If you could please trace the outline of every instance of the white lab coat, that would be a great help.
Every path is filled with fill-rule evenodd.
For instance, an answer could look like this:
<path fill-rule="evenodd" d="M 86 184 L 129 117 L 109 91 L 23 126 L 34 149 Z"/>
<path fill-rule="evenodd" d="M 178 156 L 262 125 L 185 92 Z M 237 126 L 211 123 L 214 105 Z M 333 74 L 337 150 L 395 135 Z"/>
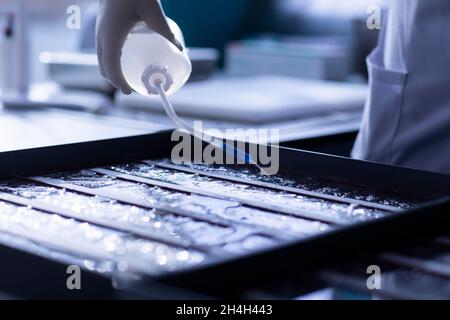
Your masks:
<path fill-rule="evenodd" d="M 362 126 L 352 153 L 354 158 L 386 163 L 450 174 L 450 0 L 389 0 L 389 13 L 383 27 L 378 46 L 367 59 L 371 90 L 364 113 Z"/>

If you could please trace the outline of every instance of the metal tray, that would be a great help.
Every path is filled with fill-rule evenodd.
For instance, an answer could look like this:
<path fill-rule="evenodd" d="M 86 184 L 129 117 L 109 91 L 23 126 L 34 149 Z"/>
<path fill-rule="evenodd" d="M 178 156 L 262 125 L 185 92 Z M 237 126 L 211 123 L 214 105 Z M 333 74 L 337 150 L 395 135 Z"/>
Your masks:
<path fill-rule="evenodd" d="M 0 259 L 5 262 L 0 267 L 0 290 L 30 297 L 106 297 L 117 296 L 122 290 L 143 296 L 166 297 L 199 297 L 198 293 L 211 296 L 232 297 L 241 291 L 263 283 L 299 278 L 302 274 L 349 259 L 359 254 L 404 242 L 417 237 L 448 230 L 450 217 L 444 212 L 450 208 L 450 176 L 415 170 L 290 149 L 280 148 L 280 173 L 294 178 L 303 176 L 346 185 L 366 188 L 417 199 L 421 202 L 416 208 L 394 213 L 387 218 L 340 227 L 326 233 L 243 256 L 215 260 L 207 265 L 152 277 L 121 274 L 112 278 L 91 272 L 84 278 L 85 290 L 69 291 L 66 287 L 66 264 L 0 245 Z M 5 179 L 16 177 L 32 177 L 61 172 L 146 160 L 168 158 L 173 145 L 170 138 L 170 132 L 160 132 L 155 134 L 0 153 L 0 178 Z M 339 201 L 358 201 L 350 199 L 335 199 Z M 280 186 L 265 186 L 277 190 Z"/>

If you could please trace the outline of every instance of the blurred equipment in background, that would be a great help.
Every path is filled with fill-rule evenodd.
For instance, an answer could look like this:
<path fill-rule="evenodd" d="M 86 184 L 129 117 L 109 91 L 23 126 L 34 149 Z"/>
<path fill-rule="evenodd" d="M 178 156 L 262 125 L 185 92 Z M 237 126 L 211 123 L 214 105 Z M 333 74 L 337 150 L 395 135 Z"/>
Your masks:
<path fill-rule="evenodd" d="M 98 62 L 96 54 L 92 53 L 53 52 L 43 52 L 40 56 L 40 61 L 46 65 L 49 77 L 53 81 L 65 88 L 72 89 L 82 89 L 95 90 L 108 93 L 112 93 L 114 89 L 100 74 Z"/>
<path fill-rule="evenodd" d="M 366 25 L 368 16 L 367 10 L 368 6 L 378 5 L 382 6 L 382 0 L 261 0 L 254 3 L 246 34 L 271 34 L 298 37 L 297 36 L 318 38 L 322 37 L 327 38 L 333 37 L 349 39 L 352 52 L 352 72 L 361 75 L 367 75 L 365 58 L 377 44 L 378 30 L 369 30 Z"/>
<path fill-rule="evenodd" d="M 97 91 L 111 94 L 116 90 L 100 75 L 97 57 L 95 53 L 85 53 L 81 52 L 77 53 L 69 52 L 43 52 L 40 56 L 40 61 L 46 65 L 50 80 L 60 85 L 66 89 L 79 89 Z M 220 55 L 218 50 L 210 48 L 189 48 L 189 55 L 192 63 L 193 71 L 189 81 L 195 81 L 206 80 L 216 71 L 217 65 Z"/>
<path fill-rule="evenodd" d="M 59 90 L 56 86 L 43 83 L 33 84 L 30 75 L 30 43 L 29 39 L 30 25 L 30 15 L 28 11 L 28 4 L 27 0 L 16 0 L 9 5 L 6 9 L 2 7 L 2 13 L 10 17 L 6 32 L 7 38 L 4 42 L 4 51 L 9 52 L 2 57 L 4 64 L 9 65 L 11 69 L 7 68 L 8 71 L 4 76 L 11 81 L 3 89 L 1 95 L 1 101 L 4 107 L 9 108 L 47 108 L 52 107 L 81 110 L 96 111 L 105 107 L 111 103 L 104 97 L 97 94 L 87 94 L 82 91 L 65 91 Z"/>
<path fill-rule="evenodd" d="M 11 63 L 13 59 L 14 51 L 13 44 L 13 34 L 14 16 L 11 14 L 7 14 L 6 18 L 1 27 L 0 44 L 0 88 L 2 92 L 4 92 L 12 90 L 14 86 L 14 80 L 13 67 Z"/>
<path fill-rule="evenodd" d="M 313 37 L 272 37 L 267 36 L 259 38 L 233 42 L 227 47 L 226 56 L 226 71 L 233 75 L 276 75 L 325 80 L 347 80 L 352 73 L 353 60 L 352 45 L 348 38 L 319 36 Z"/>
<path fill-rule="evenodd" d="M 185 37 L 185 42 L 188 47 L 209 47 L 219 49 L 223 49 L 226 43 L 232 40 L 241 38 L 245 32 L 254 8 L 255 3 L 263 0 L 212 0 L 162 0 L 163 7 L 168 17 L 172 18 L 181 28 Z"/>
<path fill-rule="evenodd" d="M 3 102 L 6 99 L 13 99 L 27 94 L 29 90 L 30 79 L 28 57 L 29 48 L 28 27 L 28 20 L 25 0 L 16 0 L 11 5 L 6 12 L 1 12 L 7 16 L 8 21 L 4 34 L 5 54 L 2 58 L 4 65 L 9 65 L 10 67 L 6 68 L 7 72 L 5 77 L 9 79 L 10 86 L 5 88 L 2 92 Z"/>
<path fill-rule="evenodd" d="M 218 63 L 221 57 L 220 53 L 217 49 L 211 48 L 200 48 L 198 47 L 194 48 L 190 47 L 192 48 L 188 48 L 189 52 L 189 56 L 192 64 L 192 72 L 189 81 L 200 81 L 209 79 L 213 74 L 217 71 Z"/>
<path fill-rule="evenodd" d="M 332 112 L 358 111 L 362 109 L 367 95 L 367 86 L 363 84 L 353 84 L 318 81 L 276 76 L 252 76 L 248 77 L 219 77 L 206 82 L 193 83 L 185 86 L 181 91 L 173 95 L 171 99 L 178 113 L 193 117 L 236 121 L 242 123 L 272 123 L 315 116 L 326 115 Z M 138 107 L 157 112 L 162 112 L 163 108 L 158 97 L 146 97 L 135 94 L 128 96 L 117 93 L 117 104 L 127 107 Z"/>

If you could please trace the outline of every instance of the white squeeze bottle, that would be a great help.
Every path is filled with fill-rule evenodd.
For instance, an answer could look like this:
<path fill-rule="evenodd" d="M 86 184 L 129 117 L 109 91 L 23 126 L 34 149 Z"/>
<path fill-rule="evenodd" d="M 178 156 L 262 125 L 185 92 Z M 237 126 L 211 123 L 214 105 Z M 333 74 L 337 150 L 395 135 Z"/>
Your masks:
<path fill-rule="evenodd" d="M 262 174 L 266 174 L 262 168 L 252 159 L 251 155 L 234 147 L 221 140 L 196 130 L 177 115 L 172 105 L 167 97 L 173 94 L 182 88 L 189 78 L 192 71 L 192 65 L 189 59 L 181 29 L 178 26 L 173 20 L 167 19 L 170 29 L 179 43 L 183 46 L 184 50 L 182 51 L 165 38 L 150 29 L 143 23 L 137 24 L 132 30 L 128 36 L 123 47 L 121 61 L 123 73 L 126 80 L 133 90 L 144 96 L 159 95 L 161 99 L 168 116 L 179 129 L 184 129 L 194 136 L 211 144 L 244 163 L 251 164 L 258 168 Z"/>
<path fill-rule="evenodd" d="M 161 83 L 166 95 L 171 95 L 179 90 L 188 80 L 192 71 L 192 66 L 186 48 L 182 51 L 165 38 L 147 27 L 144 23 L 138 23 L 132 30 L 128 36 L 123 47 L 121 60 L 123 73 L 128 83 L 135 91 L 144 96 L 155 95 L 159 94 L 155 83 Z M 184 38 L 180 29 L 176 23 L 171 19 L 167 19 L 170 28 L 175 37 L 182 46 L 185 47 Z"/>

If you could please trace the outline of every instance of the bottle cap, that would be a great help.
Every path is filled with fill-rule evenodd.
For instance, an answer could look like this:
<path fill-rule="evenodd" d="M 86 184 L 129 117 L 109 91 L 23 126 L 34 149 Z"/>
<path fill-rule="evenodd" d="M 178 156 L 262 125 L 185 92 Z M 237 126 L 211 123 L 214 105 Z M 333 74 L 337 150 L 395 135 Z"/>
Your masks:
<path fill-rule="evenodd" d="M 141 80 L 149 94 L 158 95 L 158 91 L 157 86 L 161 83 L 166 93 L 173 84 L 173 79 L 169 73 L 167 66 L 157 65 L 152 64 L 147 67 L 144 71 L 142 75 Z"/>

